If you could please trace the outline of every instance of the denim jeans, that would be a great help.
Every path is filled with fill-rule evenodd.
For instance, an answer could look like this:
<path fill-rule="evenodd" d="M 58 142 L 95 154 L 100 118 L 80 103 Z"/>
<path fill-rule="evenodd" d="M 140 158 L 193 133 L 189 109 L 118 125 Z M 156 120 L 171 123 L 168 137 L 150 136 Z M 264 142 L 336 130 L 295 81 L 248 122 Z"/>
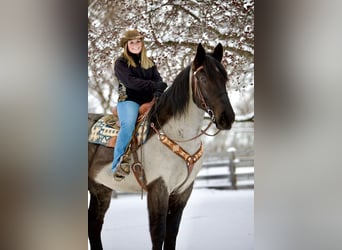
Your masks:
<path fill-rule="evenodd" d="M 118 114 L 120 123 L 120 129 L 117 138 L 116 144 L 114 150 L 114 158 L 112 166 L 112 171 L 114 171 L 122 155 L 124 154 L 127 147 L 133 134 L 139 111 L 139 106 L 136 102 L 130 101 L 121 101 L 123 102 L 118 102 L 117 107 Z"/>

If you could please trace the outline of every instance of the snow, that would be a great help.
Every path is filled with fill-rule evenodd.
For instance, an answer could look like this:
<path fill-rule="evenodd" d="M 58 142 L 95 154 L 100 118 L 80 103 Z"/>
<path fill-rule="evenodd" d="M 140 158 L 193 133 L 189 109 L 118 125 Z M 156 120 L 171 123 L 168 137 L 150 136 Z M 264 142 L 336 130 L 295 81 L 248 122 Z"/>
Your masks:
<path fill-rule="evenodd" d="M 254 193 L 253 189 L 236 191 L 228 190 L 200 189 L 194 189 L 192 194 L 184 211 L 177 242 L 177 250 L 205 250 L 209 249 L 214 250 L 247 250 L 254 249 L 254 226 L 253 222 L 254 218 Z M 105 217 L 102 234 L 102 238 L 104 249 L 108 250 L 117 249 L 123 250 L 132 249 L 146 250 L 151 249 L 151 245 L 148 224 L 147 206 L 146 193 L 141 201 L 141 195 L 125 194 L 119 194 L 117 199 L 113 198 L 110 206 Z"/>

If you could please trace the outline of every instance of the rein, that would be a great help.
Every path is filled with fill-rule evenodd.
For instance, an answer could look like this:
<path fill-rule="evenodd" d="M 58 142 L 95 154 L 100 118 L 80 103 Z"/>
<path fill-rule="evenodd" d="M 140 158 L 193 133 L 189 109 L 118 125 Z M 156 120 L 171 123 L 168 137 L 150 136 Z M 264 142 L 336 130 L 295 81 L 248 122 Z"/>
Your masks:
<path fill-rule="evenodd" d="M 202 157 L 203 151 L 203 146 L 202 141 L 198 150 L 192 155 L 185 151 L 177 142 L 188 142 L 196 139 L 204 135 L 211 136 L 215 136 L 221 131 L 219 130 L 213 134 L 208 134 L 207 131 L 216 120 L 214 113 L 209 107 L 206 102 L 198 83 L 197 74 L 200 70 L 205 69 L 201 65 L 197 70 L 192 73 L 192 66 L 190 69 L 189 80 L 193 90 L 195 96 L 200 99 L 200 105 L 208 114 L 211 120 L 207 127 L 203 130 L 197 135 L 189 139 L 183 140 L 175 140 L 170 138 L 163 132 L 158 129 L 153 122 L 149 125 L 155 132 L 158 136 L 159 141 L 160 141 L 174 153 L 185 161 L 187 168 L 187 175 L 183 182 L 179 186 L 176 190 L 178 190 L 185 184 L 189 177 L 193 169 L 195 163 Z M 143 196 L 143 190 L 147 191 L 146 178 L 144 172 L 144 168 L 142 164 L 138 159 L 136 144 L 133 151 L 134 161 L 132 169 L 137 181 L 140 185 L 142 189 L 141 195 Z M 157 115 L 156 120 L 158 127 L 161 127 Z M 142 158 L 142 151 L 141 156 Z"/>
<path fill-rule="evenodd" d="M 201 69 L 205 69 L 201 65 L 196 71 L 192 73 L 192 66 L 190 69 L 189 80 L 193 89 L 195 96 L 197 95 L 201 101 L 201 107 L 205 109 L 209 116 L 211 121 L 210 122 L 205 129 L 201 129 L 201 132 L 197 135 L 191 138 L 183 140 L 180 140 L 172 139 L 172 141 L 179 142 L 188 142 L 196 139 L 202 136 L 202 135 L 211 136 L 215 136 L 221 131 L 219 130 L 213 134 L 208 134 L 207 131 L 216 120 L 215 117 L 214 113 L 209 107 L 206 102 L 204 98 L 201 90 L 198 85 L 198 80 L 196 75 Z M 159 132 L 159 131 L 154 124 L 155 123 L 151 123 L 150 126 L 158 135 L 162 134 L 165 135 L 165 133 L 163 132 Z M 161 127 L 158 118 L 157 114 L 156 116 L 156 121 L 159 128 Z"/>
<path fill-rule="evenodd" d="M 188 142 L 196 139 L 204 135 L 211 136 L 215 136 L 221 131 L 219 130 L 212 135 L 207 133 L 207 131 L 215 121 L 215 116 L 213 111 L 209 107 L 206 102 L 201 90 L 198 84 L 198 80 L 196 74 L 205 67 L 201 66 L 192 74 L 192 67 L 191 67 L 189 76 L 189 80 L 193 90 L 195 97 L 196 95 L 200 99 L 201 107 L 206 110 L 211 120 L 207 127 L 203 130 L 197 135 L 189 139 L 183 140 L 175 140 L 170 138 L 163 132 L 157 129 L 154 123 L 151 123 L 150 126 L 155 132 L 158 136 L 158 139 L 173 152 L 180 157 L 186 162 L 187 170 L 187 176 L 181 184 L 177 189 L 178 190 L 185 184 L 189 177 L 193 169 L 195 163 L 202 157 L 203 151 L 203 146 L 202 141 L 199 148 L 195 154 L 191 155 L 182 148 L 177 142 Z M 156 120 L 158 124 L 158 127 L 161 127 L 157 116 Z"/>

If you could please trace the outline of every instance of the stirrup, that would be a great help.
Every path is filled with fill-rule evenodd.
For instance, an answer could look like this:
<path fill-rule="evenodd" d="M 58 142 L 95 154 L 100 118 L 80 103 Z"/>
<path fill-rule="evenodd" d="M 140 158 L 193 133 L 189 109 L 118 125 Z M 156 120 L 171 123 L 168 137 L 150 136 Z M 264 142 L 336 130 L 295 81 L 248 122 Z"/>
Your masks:
<path fill-rule="evenodd" d="M 113 176 L 116 181 L 120 181 L 124 179 L 126 175 L 129 175 L 130 171 L 130 167 L 129 163 L 125 161 L 126 159 L 122 156 L 119 163 L 116 168 L 113 174 Z"/>

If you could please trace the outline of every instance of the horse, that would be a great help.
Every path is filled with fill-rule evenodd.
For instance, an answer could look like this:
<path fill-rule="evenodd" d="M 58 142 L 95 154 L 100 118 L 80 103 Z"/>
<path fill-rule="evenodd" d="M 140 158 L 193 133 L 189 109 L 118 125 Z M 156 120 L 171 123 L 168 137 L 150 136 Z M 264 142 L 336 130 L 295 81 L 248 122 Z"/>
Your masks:
<path fill-rule="evenodd" d="M 145 185 L 139 183 L 132 172 L 121 181 L 117 181 L 109 174 L 113 159 L 113 148 L 92 143 L 88 143 L 88 190 L 90 194 L 90 199 L 88 211 L 88 238 L 92 250 L 103 249 L 101 238 L 101 232 L 105 214 L 110 204 L 113 190 L 134 193 L 140 193 L 143 186 L 146 192 L 150 235 L 153 250 L 176 250 L 176 240 L 179 229 L 183 211 L 192 192 L 194 181 L 202 165 L 202 158 L 203 148 L 201 136 L 207 133 L 202 128 L 203 121 L 206 113 L 211 117 L 211 124 L 215 124 L 218 130 L 230 130 L 235 118 L 235 114 L 226 91 L 227 73 L 222 64 L 223 48 L 220 43 L 215 47 L 212 53 L 207 53 L 199 42 L 194 60 L 176 76 L 174 81 L 159 98 L 150 113 L 150 122 L 149 137 L 140 148 L 138 156 L 144 170 Z M 104 114 L 88 114 L 88 133 L 96 121 L 101 118 Z"/>

